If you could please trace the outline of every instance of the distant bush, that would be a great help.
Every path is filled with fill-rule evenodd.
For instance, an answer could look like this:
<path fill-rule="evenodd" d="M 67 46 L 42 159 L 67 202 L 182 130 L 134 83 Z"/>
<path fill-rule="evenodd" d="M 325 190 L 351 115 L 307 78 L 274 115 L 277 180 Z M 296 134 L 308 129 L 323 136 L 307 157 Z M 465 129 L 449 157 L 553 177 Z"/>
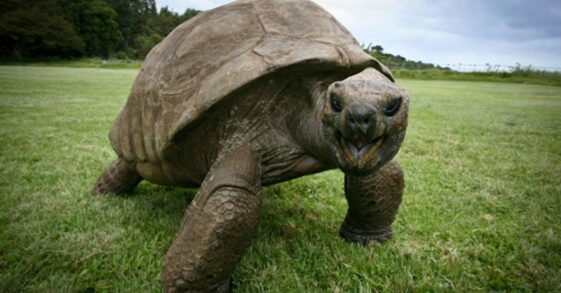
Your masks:
<path fill-rule="evenodd" d="M 377 45 L 373 46 L 371 44 L 367 46 L 362 45 L 364 51 L 368 54 L 372 56 L 381 62 L 392 70 L 398 69 L 419 70 L 427 70 L 432 69 L 445 70 L 449 70 L 451 69 L 428 63 L 419 61 L 415 61 L 409 60 L 402 56 L 398 55 L 394 55 L 390 53 L 386 53 L 381 45 Z"/>
<path fill-rule="evenodd" d="M 127 60 L 131 59 L 127 54 L 126 52 L 122 51 L 117 51 L 119 52 L 115 52 L 112 56 L 112 58 L 116 59 Z"/>

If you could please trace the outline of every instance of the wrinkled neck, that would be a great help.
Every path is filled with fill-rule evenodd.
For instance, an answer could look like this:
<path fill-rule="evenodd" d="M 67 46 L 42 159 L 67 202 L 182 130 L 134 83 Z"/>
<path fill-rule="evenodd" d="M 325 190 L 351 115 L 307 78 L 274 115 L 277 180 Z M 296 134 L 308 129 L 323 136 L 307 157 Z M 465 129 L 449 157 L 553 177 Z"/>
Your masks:
<path fill-rule="evenodd" d="M 329 165 L 335 165 L 336 163 L 328 147 L 328 143 L 323 133 L 322 115 L 326 100 L 327 89 L 332 80 L 321 77 L 307 79 L 302 85 L 307 96 L 304 103 L 297 108 L 293 116 L 289 122 L 293 136 L 297 143 L 307 152 L 317 159 Z"/>

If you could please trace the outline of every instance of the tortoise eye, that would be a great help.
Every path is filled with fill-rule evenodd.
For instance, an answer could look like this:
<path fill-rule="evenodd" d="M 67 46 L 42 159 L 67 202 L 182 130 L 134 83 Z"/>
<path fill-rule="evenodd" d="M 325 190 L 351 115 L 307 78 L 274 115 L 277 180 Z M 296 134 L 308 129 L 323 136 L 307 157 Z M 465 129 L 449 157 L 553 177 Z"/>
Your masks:
<path fill-rule="evenodd" d="M 401 96 L 400 98 L 396 99 L 394 99 L 385 107 L 383 111 L 385 115 L 390 117 L 396 114 L 398 111 L 400 107 L 402 100 Z"/>
<path fill-rule="evenodd" d="M 343 107 L 343 105 L 341 99 L 337 94 L 333 93 L 331 93 L 330 98 L 330 103 L 332 108 L 334 112 L 338 113 L 342 111 Z"/>

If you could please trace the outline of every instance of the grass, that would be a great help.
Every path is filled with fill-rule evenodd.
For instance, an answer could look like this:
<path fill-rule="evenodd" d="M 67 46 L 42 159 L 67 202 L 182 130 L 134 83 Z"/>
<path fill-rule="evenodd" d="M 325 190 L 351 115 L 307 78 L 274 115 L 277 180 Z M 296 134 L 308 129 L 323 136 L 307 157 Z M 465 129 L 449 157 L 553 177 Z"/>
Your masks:
<path fill-rule="evenodd" d="M 552 72 L 535 70 L 530 68 L 516 68 L 511 72 L 498 72 L 494 71 L 486 72 L 465 72 L 436 69 L 403 69 L 399 67 L 391 69 L 394 76 L 399 79 L 441 80 L 470 81 L 478 81 L 516 83 L 535 84 L 544 85 L 561 86 L 561 72 Z M 133 69 L 139 69 L 143 61 L 141 60 L 109 59 L 107 60 L 96 57 L 94 58 L 66 59 L 49 58 L 31 59 L 18 60 L 12 59 L 0 59 L 0 65 L 17 66 L 37 66 L 60 67 L 83 68 Z"/>
<path fill-rule="evenodd" d="M 265 189 L 262 219 L 255 241 L 234 273 L 235 292 L 508 291 L 561 291 L 561 87 L 485 82 L 404 80 L 399 80 L 412 94 L 409 131 L 398 158 L 406 173 L 406 192 L 394 229 L 394 238 L 386 244 L 363 247 L 347 243 L 336 236 L 346 209 L 340 171 L 329 171 Z M 0 292 L 160 292 L 159 276 L 162 260 L 195 190 L 163 187 L 143 182 L 129 198 L 93 197 L 89 193 L 96 178 L 115 157 L 106 136 L 113 119 L 124 103 L 136 71 L 82 68 L 28 67 L 0 66 Z"/>
<path fill-rule="evenodd" d="M 0 59 L 0 65 L 13 66 L 31 66 L 38 67 L 36 66 L 60 67 L 83 68 L 96 68 L 119 69 L 139 69 L 143 61 L 141 60 L 119 59 L 111 58 L 113 59 L 104 59 L 97 57 L 93 57 L 91 58 L 68 59 L 52 58 L 47 58 L 25 59 L 21 60 L 8 58 Z"/>

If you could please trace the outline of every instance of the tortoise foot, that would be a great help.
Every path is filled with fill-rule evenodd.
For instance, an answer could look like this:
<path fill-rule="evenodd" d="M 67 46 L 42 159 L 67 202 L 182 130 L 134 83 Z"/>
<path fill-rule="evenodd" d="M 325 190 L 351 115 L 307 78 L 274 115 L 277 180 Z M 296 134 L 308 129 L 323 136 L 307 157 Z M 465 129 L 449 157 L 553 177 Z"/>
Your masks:
<path fill-rule="evenodd" d="M 190 289 L 185 287 L 186 283 L 185 281 L 181 280 L 176 281 L 175 285 L 177 285 L 175 287 L 171 288 L 166 288 L 164 285 L 164 289 L 163 291 L 167 293 L 177 293 L 198 292 L 227 293 L 231 293 L 232 291 L 232 284 L 231 279 L 227 279 L 221 283 L 214 289 L 209 291 L 207 290 L 202 290 L 202 291 Z"/>
<path fill-rule="evenodd" d="M 232 291 L 232 284 L 231 279 L 229 279 L 227 280 L 218 286 L 216 292 L 219 293 L 231 293 Z"/>
<path fill-rule="evenodd" d="M 365 245 L 373 241 L 383 243 L 391 239 L 392 235 L 392 230 L 391 226 L 383 227 L 375 230 L 358 228 L 351 226 L 346 220 L 341 226 L 339 235 L 344 239 L 351 242 L 361 243 L 359 244 Z"/>
<path fill-rule="evenodd" d="M 92 195 L 117 194 L 124 194 L 133 190 L 140 182 L 142 178 L 137 172 L 134 164 L 129 163 L 122 159 L 118 159 L 110 165 L 108 169 L 99 177 L 92 191 Z"/>

